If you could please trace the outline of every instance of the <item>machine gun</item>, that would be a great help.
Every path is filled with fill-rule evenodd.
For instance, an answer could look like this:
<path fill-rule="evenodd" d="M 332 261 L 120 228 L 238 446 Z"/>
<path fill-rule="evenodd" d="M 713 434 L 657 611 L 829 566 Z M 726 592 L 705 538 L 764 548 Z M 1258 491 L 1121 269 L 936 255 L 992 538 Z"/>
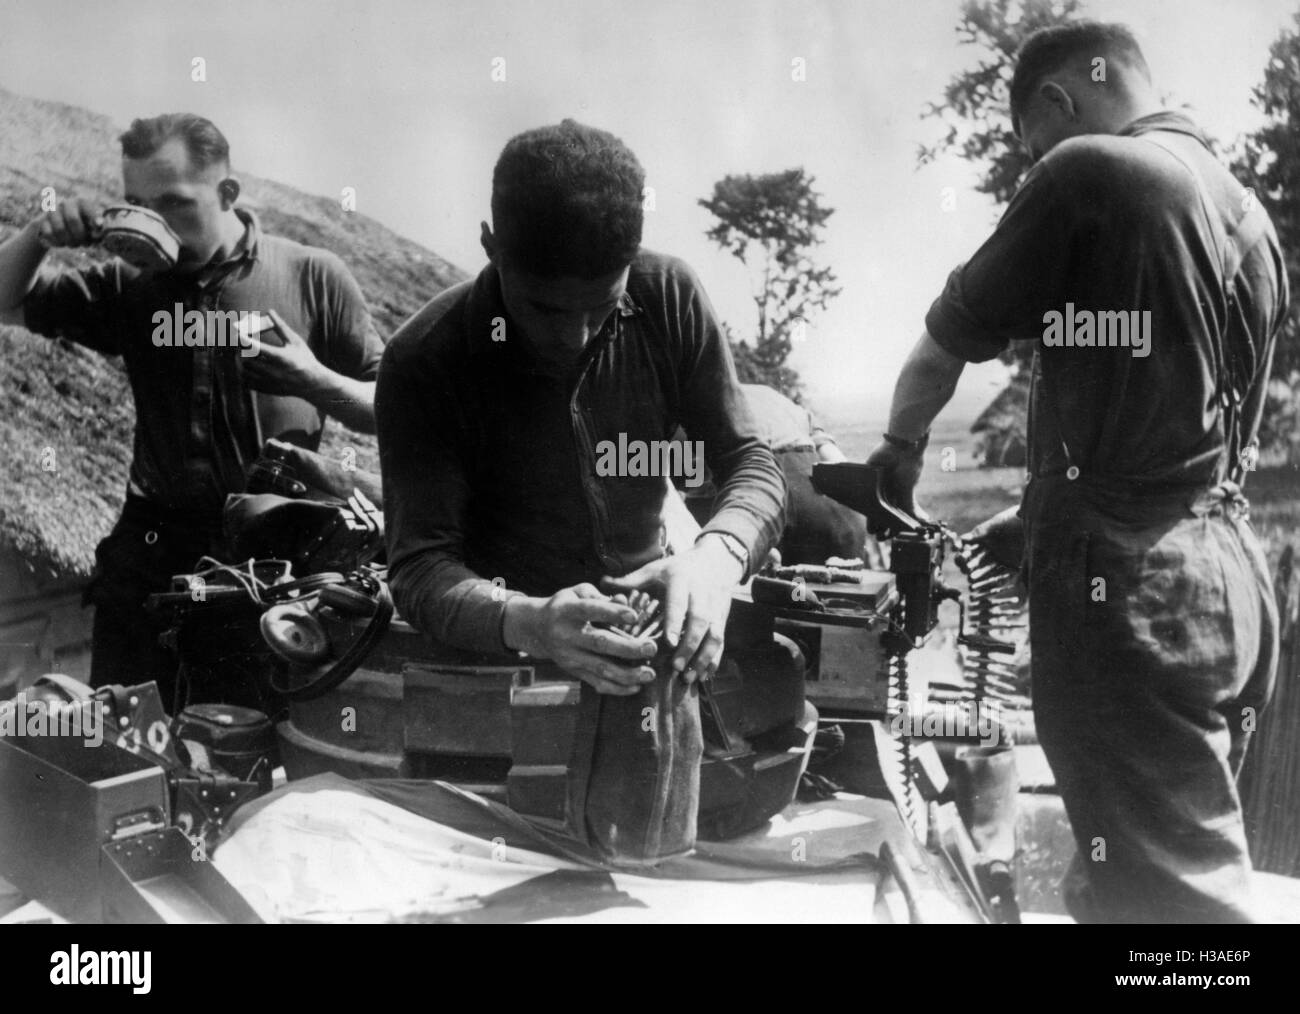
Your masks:
<path fill-rule="evenodd" d="M 1015 572 L 997 563 L 982 545 L 964 540 L 941 523 L 919 519 L 889 502 L 884 494 L 880 470 L 865 464 L 847 463 L 815 464 L 812 479 L 815 490 L 866 516 L 869 531 L 879 538 L 892 539 L 890 570 L 895 578 L 899 600 L 890 630 L 886 632 L 887 647 L 902 654 L 920 645 L 938 623 L 938 605 L 945 600 L 957 601 L 960 611 L 957 645 L 964 648 L 969 697 L 976 700 L 1008 700 L 1014 692 L 1012 671 L 993 657 L 1015 654 L 1015 645 L 995 634 L 1012 634 L 1024 628 Z M 954 561 L 969 581 L 966 595 L 942 582 L 942 568 L 947 550 L 954 551 Z"/>
<path fill-rule="evenodd" d="M 957 643 L 962 650 L 963 685 L 949 692 L 948 703 L 959 706 L 959 702 L 981 708 L 1002 703 L 1015 695 L 1014 674 L 1004 657 L 1015 653 L 1015 645 L 999 636 L 1023 629 L 1022 604 L 1015 588 L 1016 574 L 993 560 L 981 545 L 964 541 L 943 524 L 918 518 L 891 503 L 884 493 L 882 471 L 863 463 L 815 464 L 811 484 L 819 492 L 864 515 L 871 534 L 891 541 L 890 568 L 898 594 L 883 607 L 887 625 L 880 635 L 888 676 L 888 716 L 897 717 L 910 703 L 908 654 L 923 643 L 938 624 L 938 606 L 945 600 L 957 601 L 960 612 Z M 1019 921 L 1009 860 L 978 861 L 964 828 L 937 810 L 929 833 L 967 887 L 979 908 L 993 921 Z M 901 788 L 900 809 L 915 833 L 920 831 L 917 767 L 910 735 L 897 736 L 895 754 Z M 943 583 L 942 571 L 947 551 L 970 581 L 966 596 Z"/>
<path fill-rule="evenodd" d="M 880 538 L 892 539 L 890 570 L 895 576 L 900 599 L 901 619 L 889 633 L 906 641 L 907 647 L 898 647 L 901 654 L 920 644 L 938 624 L 938 605 L 945 600 L 960 601 L 960 592 L 943 584 L 941 574 L 946 548 L 960 549 L 960 540 L 942 524 L 921 520 L 889 502 L 883 492 L 880 469 L 864 464 L 843 462 L 818 464 L 813 467 L 812 484 L 817 491 L 864 515 L 870 532 Z"/>
<path fill-rule="evenodd" d="M 816 464 L 812 471 L 814 489 L 865 516 L 870 533 L 891 541 L 890 568 L 897 594 L 883 608 L 885 626 L 879 638 L 885 653 L 888 687 L 887 718 L 893 719 L 903 714 L 909 706 L 912 690 L 908 666 L 908 653 L 921 645 L 938 624 L 938 607 L 944 600 L 961 601 L 960 591 L 943 584 L 942 573 L 946 550 L 960 548 L 960 540 L 942 524 L 919 519 L 891 503 L 883 493 L 881 470 L 864 464 L 846 462 Z M 903 735 L 897 738 L 897 773 L 902 786 L 901 806 L 905 820 L 918 832 L 921 826 L 919 797 L 911 736 Z"/>

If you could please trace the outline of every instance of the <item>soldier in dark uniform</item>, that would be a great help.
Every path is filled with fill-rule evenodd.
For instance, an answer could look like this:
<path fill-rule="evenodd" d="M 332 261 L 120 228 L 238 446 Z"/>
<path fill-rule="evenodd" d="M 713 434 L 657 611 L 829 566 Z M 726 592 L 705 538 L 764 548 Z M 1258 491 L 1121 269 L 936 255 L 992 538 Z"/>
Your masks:
<path fill-rule="evenodd" d="M 1029 586 L 1034 706 L 1038 732 L 1069 814 L 1079 852 L 1065 893 L 1080 921 L 1222 922 L 1251 920 L 1248 854 L 1236 781 L 1251 729 L 1271 690 L 1277 652 L 1276 611 L 1264 558 L 1241 496 L 1277 334 L 1289 301 L 1283 258 L 1268 216 L 1221 164 L 1191 120 L 1160 108 L 1138 45 L 1125 27 L 1082 22 L 1035 33 L 1019 53 L 1010 96 L 1016 132 L 1036 161 L 991 238 L 952 276 L 926 317 L 926 331 L 899 378 L 886 440 L 868 460 L 887 469 L 894 496 L 910 506 L 929 425 L 951 395 L 965 363 L 991 360 L 1013 340 L 1036 343 L 1030 418 L 1030 480 L 1022 506 Z"/>
<path fill-rule="evenodd" d="M 228 141 L 212 122 L 190 113 L 136 120 L 121 138 L 125 202 L 159 213 L 179 239 L 179 257 L 172 269 L 142 270 L 115 259 L 80 270 L 41 268 L 48 249 L 97 243 L 103 209 L 92 199 L 69 197 L 0 246 L 0 318 L 49 337 L 63 337 L 107 356 L 121 356 L 134 396 L 136 419 L 133 456 L 121 518 L 97 549 L 97 572 L 86 599 L 95 605 L 91 684 L 156 682 L 170 703 L 177 660 L 157 642 L 165 624 L 148 614 L 144 605 L 149 593 L 169 590 L 171 576 L 191 571 L 200 557 L 218 549 L 225 495 L 245 489 L 245 469 L 258 455 L 264 438 L 280 438 L 312 451 L 319 447 L 327 414 L 362 432 L 374 432 L 374 384 L 383 347 L 357 283 L 335 254 L 265 233 L 254 213 L 236 205 L 241 186 L 230 170 Z M 234 312 L 266 314 L 275 322 L 276 344 L 261 341 L 254 356 L 233 341 L 216 344 L 209 321 Z M 159 341 L 178 314 L 206 322 L 199 342 Z"/>
<path fill-rule="evenodd" d="M 733 588 L 761 566 L 782 525 L 783 477 L 745 402 L 722 330 L 693 271 L 680 260 L 641 248 L 643 168 L 624 144 L 608 133 L 568 120 L 519 135 L 506 146 L 493 174 L 493 229 L 483 223 L 483 245 L 491 260 L 476 278 L 439 294 L 399 329 L 384 354 L 376 407 L 386 509 L 389 577 L 400 614 L 447 646 L 483 653 L 522 651 L 554 662 L 601 694 L 630 695 L 655 676 L 647 662 L 655 645 L 592 628 L 633 614 L 595 587 L 623 593 L 653 587 L 663 599 L 665 637 L 674 650 L 674 666 L 688 681 L 717 669 Z M 666 478 L 638 473 L 602 475 L 596 458 L 601 444 L 664 440 L 680 426 L 697 441 L 721 486 L 716 507 L 693 545 L 666 556 L 661 535 Z"/>

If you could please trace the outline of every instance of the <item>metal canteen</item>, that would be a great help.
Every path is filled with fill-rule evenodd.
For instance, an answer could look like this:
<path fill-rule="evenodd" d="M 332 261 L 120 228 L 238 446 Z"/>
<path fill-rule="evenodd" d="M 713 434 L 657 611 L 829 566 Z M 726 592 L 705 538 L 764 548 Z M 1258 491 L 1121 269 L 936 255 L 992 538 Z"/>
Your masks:
<path fill-rule="evenodd" d="M 164 271 L 175 267 L 180 251 L 180 240 L 161 215 L 148 209 L 129 205 L 107 207 L 102 216 L 103 230 L 101 242 L 105 249 L 141 270 Z"/>

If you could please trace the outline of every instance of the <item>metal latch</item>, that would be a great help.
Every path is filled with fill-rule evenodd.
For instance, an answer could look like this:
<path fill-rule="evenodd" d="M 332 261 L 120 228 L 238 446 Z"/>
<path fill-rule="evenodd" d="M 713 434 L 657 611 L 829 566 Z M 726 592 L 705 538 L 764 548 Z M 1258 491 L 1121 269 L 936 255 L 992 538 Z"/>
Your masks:
<path fill-rule="evenodd" d="M 165 829 L 166 823 L 160 811 L 155 806 L 125 814 L 114 818 L 111 834 L 111 841 L 118 841 L 144 834 Z"/>

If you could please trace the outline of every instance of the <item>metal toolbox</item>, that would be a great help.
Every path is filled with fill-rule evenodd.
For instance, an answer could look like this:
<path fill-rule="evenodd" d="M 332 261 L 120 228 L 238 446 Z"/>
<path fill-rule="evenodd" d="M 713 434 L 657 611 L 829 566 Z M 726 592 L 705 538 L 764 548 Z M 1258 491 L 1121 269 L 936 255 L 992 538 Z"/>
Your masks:
<path fill-rule="evenodd" d="M 60 915 L 77 922 L 102 921 L 99 871 L 102 845 L 165 828 L 171 819 L 166 774 L 160 766 L 106 741 L 92 747 L 83 739 L 67 736 L 0 736 L 0 875 L 29 897 L 40 901 Z"/>
<path fill-rule="evenodd" d="M 100 876 L 105 923 L 160 924 L 246 924 L 263 922 L 249 904 L 215 868 L 178 827 L 167 828 L 116 840 L 104 845 Z"/>

